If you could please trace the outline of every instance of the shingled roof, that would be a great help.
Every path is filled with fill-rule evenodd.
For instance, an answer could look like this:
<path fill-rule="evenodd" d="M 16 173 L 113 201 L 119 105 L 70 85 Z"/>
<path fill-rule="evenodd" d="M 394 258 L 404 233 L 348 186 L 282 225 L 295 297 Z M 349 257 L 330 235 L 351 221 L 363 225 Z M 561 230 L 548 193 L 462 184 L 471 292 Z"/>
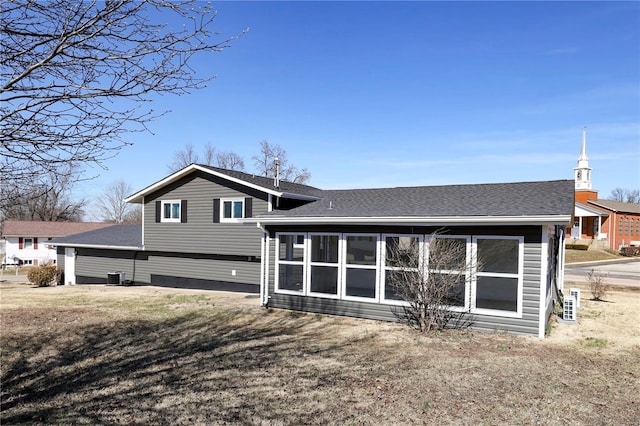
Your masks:
<path fill-rule="evenodd" d="M 85 247 L 118 249 L 116 248 L 131 249 L 141 249 L 142 245 L 142 225 L 138 224 L 128 225 L 112 225 L 108 227 L 60 238 L 55 238 L 51 243 L 58 246 Z"/>
<path fill-rule="evenodd" d="M 288 211 L 274 211 L 260 216 L 257 220 L 267 223 L 272 222 L 302 222 L 304 217 L 309 222 L 336 222 L 347 219 L 354 220 L 372 218 L 382 220 L 387 219 L 430 219 L 447 218 L 451 220 L 466 218 L 474 219 L 491 218 L 529 218 L 552 217 L 568 221 L 572 214 L 574 206 L 574 182 L 570 180 L 558 180 L 556 181 L 458 185 L 341 190 L 328 190 L 321 193 L 319 200 Z"/>
<path fill-rule="evenodd" d="M 58 222 L 36 221 L 28 221 L 6 220 L 2 225 L 2 235 L 6 237 L 18 237 L 22 236 L 31 237 L 61 237 L 69 235 L 107 227 L 113 225 L 108 223 L 82 222 Z"/>
<path fill-rule="evenodd" d="M 606 209 L 610 211 L 616 212 L 631 213 L 640 214 L 640 203 L 629 203 L 610 200 L 596 199 L 598 200 L 588 200 L 588 203 L 598 207 Z"/>
<path fill-rule="evenodd" d="M 143 197 L 192 173 L 198 171 L 206 173 L 256 189 L 260 190 L 278 197 L 287 198 L 294 198 L 310 200 L 315 200 L 322 190 L 314 187 L 302 184 L 281 180 L 278 187 L 274 187 L 274 179 L 238 171 L 225 169 L 199 164 L 192 164 L 129 196 L 125 201 L 129 202 L 140 203 Z"/>

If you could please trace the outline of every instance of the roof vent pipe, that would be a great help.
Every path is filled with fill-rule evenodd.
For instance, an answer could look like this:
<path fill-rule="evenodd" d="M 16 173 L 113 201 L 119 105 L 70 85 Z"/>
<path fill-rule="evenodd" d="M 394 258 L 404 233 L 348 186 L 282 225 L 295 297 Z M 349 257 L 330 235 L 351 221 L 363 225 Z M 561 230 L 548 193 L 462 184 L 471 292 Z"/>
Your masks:
<path fill-rule="evenodd" d="M 277 156 L 274 160 L 275 168 L 274 187 L 279 188 L 280 184 L 280 161 L 278 157 Z"/>
<path fill-rule="evenodd" d="M 333 201 L 329 201 L 329 207 L 328 207 L 330 210 L 333 209 Z"/>

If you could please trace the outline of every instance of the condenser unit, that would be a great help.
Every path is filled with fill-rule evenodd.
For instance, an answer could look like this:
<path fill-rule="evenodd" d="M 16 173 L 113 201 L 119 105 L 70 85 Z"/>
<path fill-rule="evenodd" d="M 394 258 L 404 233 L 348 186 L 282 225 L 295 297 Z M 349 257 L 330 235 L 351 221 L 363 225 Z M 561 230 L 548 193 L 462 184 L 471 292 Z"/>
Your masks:
<path fill-rule="evenodd" d="M 123 272 L 109 272 L 107 275 L 107 284 L 110 285 L 123 285 L 125 281 L 125 273 Z"/>
<path fill-rule="evenodd" d="M 563 321 L 570 321 L 574 322 L 577 321 L 577 316 L 576 312 L 577 308 L 576 297 L 571 294 L 564 297 L 563 312 Z"/>
<path fill-rule="evenodd" d="M 580 309 L 581 307 L 581 290 L 578 288 L 570 288 L 569 294 L 575 297 L 576 301 L 576 308 Z"/>

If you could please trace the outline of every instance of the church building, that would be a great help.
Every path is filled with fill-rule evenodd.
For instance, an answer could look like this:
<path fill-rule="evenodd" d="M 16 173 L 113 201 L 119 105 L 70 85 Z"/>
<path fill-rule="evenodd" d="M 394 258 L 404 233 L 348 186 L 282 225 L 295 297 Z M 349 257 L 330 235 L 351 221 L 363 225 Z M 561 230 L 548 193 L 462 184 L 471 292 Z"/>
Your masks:
<path fill-rule="evenodd" d="M 603 199 L 598 199 L 598 192 L 592 188 L 592 170 L 589 166 L 589 159 L 587 155 L 586 138 L 586 127 L 583 132 L 581 151 L 574 171 L 575 189 L 575 202 L 574 223 L 569 232 L 569 241 L 587 243 L 598 248 L 617 250 L 627 246 L 640 246 L 640 203 L 628 203 Z"/>

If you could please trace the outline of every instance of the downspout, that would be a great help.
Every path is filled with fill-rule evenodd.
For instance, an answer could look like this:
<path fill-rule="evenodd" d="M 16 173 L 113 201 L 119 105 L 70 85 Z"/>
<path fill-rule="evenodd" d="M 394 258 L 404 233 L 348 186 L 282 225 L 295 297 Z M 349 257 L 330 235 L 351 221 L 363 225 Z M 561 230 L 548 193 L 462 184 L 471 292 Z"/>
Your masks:
<path fill-rule="evenodd" d="M 268 307 L 269 296 L 268 295 L 268 278 L 266 277 L 266 273 L 268 266 L 268 252 L 269 248 L 267 242 L 267 238 L 268 234 L 266 230 L 263 225 L 259 222 L 257 222 L 256 226 L 262 230 L 261 247 L 261 254 L 260 277 L 260 302 L 261 306 Z"/>

